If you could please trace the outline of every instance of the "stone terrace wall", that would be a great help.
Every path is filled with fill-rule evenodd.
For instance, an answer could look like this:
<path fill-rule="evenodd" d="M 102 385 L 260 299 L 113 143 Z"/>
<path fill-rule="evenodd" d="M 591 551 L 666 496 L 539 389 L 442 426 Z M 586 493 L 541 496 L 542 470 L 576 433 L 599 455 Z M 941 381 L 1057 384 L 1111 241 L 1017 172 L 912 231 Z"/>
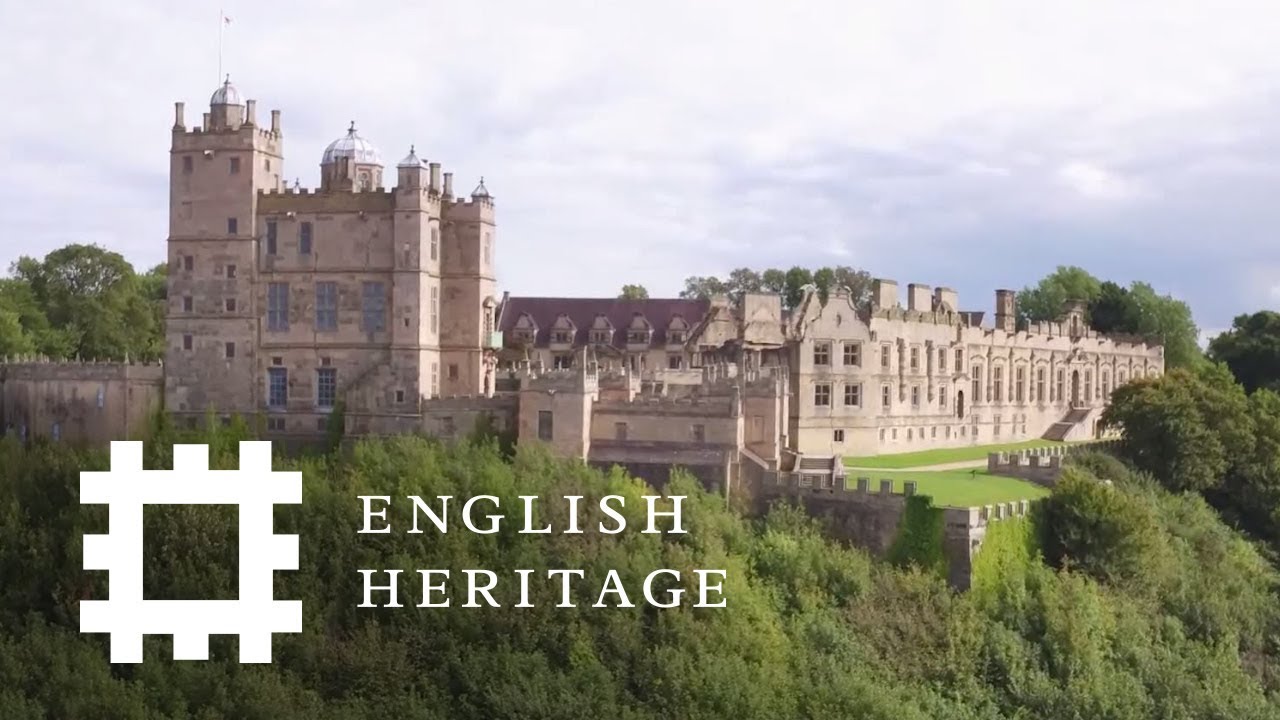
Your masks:
<path fill-rule="evenodd" d="M 5 434 L 25 439 L 40 437 L 75 443 L 99 444 L 132 438 L 145 430 L 151 415 L 162 407 L 164 383 L 163 367 L 159 364 L 34 361 L 0 362 L 0 426 Z"/>
<path fill-rule="evenodd" d="M 1114 449 L 1117 443 L 1114 439 L 1083 444 L 1029 449 L 1015 452 L 988 453 L 987 471 L 993 474 L 1020 478 L 1050 488 L 1054 486 L 1062 472 L 1064 461 L 1071 456 L 1094 451 L 1108 452 Z"/>
<path fill-rule="evenodd" d="M 446 439 L 456 439 L 465 437 L 471 433 L 481 419 L 487 417 L 492 420 L 495 431 L 514 431 L 518 424 L 519 397 L 514 395 L 499 395 L 494 397 L 476 396 L 463 396 L 422 400 L 421 430 L 429 435 Z"/>
<path fill-rule="evenodd" d="M 882 479 L 874 492 L 869 478 L 859 478 L 851 485 L 848 477 L 819 474 L 762 471 L 743 474 L 744 491 L 750 493 L 754 510 L 759 513 L 766 511 L 770 503 L 780 500 L 795 499 L 810 515 L 827 520 L 830 530 L 836 538 L 850 542 L 878 556 L 883 556 L 892 546 L 897 537 L 908 499 L 916 493 L 917 485 L 912 481 L 903 482 L 903 493 L 895 492 L 893 480 Z M 970 585 L 973 559 L 980 550 L 989 524 L 1010 518 L 1025 517 L 1030 511 L 1030 499 L 982 506 L 962 508 L 940 508 L 945 523 L 943 549 L 948 561 L 949 582 L 957 589 L 967 589 Z"/>

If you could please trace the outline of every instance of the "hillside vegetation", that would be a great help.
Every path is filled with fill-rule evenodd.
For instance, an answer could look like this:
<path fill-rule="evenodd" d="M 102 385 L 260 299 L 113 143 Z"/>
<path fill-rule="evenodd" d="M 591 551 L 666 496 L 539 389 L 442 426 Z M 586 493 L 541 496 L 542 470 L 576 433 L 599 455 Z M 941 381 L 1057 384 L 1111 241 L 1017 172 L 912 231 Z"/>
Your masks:
<path fill-rule="evenodd" d="M 450 448 L 419 437 L 362 442 L 346 455 L 277 461 L 303 472 L 305 505 L 277 508 L 277 532 L 301 534 L 300 572 L 277 572 L 277 597 L 304 601 L 304 633 L 276 636 L 271 666 L 239 665 L 234 638 L 215 638 L 210 662 L 173 663 L 168 638 L 149 638 L 142 666 L 109 666 L 106 636 L 78 634 L 77 601 L 106 597 L 106 573 L 81 571 L 81 534 L 107 531 L 105 508 L 77 504 L 78 471 L 106 467 L 106 455 L 43 445 L 0 444 L 0 707 L 4 718 L 141 718 L 358 720 L 362 718 L 921 718 L 1278 718 L 1276 656 L 1280 616 L 1275 573 L 1261 555 L 1196 495 L 1174 495 L 1111 458 L 1086 457 L 1030 518 L 996 525 L 977 563 L 973 592 L 955 595 L 935 569 L 916 570 L 909 552 L 883 563 L 824 539 L 816 525 L 793 509 L 780 506 L 762 521 L 746 520 L 685 478 L 666 492 L 688 495 L 684 535 L 615 534 L 523 535 L 514 521 L 496 536 L 465 532 L 362 535 L 359 495 L 498 495 L 504 508 L 519 507 L 519 494 L 544 497 L 624 495 L 629 526 L 642 520 L 644 485 L 619 473 L 601 473 L 527 449 L 510 456 L 481 436 Z M 172 507 L 147 510 L 147 597 L 235 598 L 236 519 L 219 507 Z M 361 609 L 360 568 L 490 569 L 507 578 L 514 569 L 583 568 L 587 578 L 574 608 L 556 608 L 559 589 L 534 583 L 535 608 L 415 608 L 420 592 L 406 581 L 401 609 Z M 629 588 L 657 568 L 681 569 L 686 589 L 694 590 L 693 568 L 726 569 L 726 609 L 591 608 L 607 570 L 616 569 Z M 239 428 L 210 433 L 215 466 L 234 467 Z M 147 445 L 151 467 L 169 467 L 164 441 Z M 406 527 L 407 507 L 398 502 L 387 515 L 394 529 Z"/>

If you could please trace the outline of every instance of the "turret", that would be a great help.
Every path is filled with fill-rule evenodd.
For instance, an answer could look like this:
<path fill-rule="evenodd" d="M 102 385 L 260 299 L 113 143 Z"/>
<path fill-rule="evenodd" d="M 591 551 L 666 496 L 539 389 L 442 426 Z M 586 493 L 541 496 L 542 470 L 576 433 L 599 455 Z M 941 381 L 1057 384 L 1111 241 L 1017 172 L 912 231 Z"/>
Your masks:
<path fill-rule="evenodd" d="M 245 122 L 245 106 L 238 91 L 231 83 L 228 75 L 225 81 L 212 95 L 210 101 L 210 110 L 205 130 L 236 130 Z"/>
<path fill-rule="evenodd" d="M 329 144 L 324 151 L 321 164 L 321 189 L 326 192 L 343 191 L 370 191 L 382 186 L 383 165 L 380 153 L 374 145 L 363 138 L 357 132 L 353 120 L 346 134 Z"/>
<path fill-rule="evenodd" d="M 409 153 L 397 166 L 397 188 L 402 190 L 413 189 L 421 189 L 425 187 L 428 181 L 428 169 L 416 155 L 415 148 L 411 145 Z"/>

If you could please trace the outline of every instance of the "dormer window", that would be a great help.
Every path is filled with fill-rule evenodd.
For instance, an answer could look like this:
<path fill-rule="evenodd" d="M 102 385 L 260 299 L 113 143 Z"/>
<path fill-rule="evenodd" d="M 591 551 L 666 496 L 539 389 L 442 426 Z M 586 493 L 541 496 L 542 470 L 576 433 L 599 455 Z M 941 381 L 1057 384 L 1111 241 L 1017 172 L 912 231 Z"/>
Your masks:
<path fill-rule="evenodd" d="M 593 344 L 601 345 L 610 344 L 612 332 L 605 330 L 593 330 L 591 334 L 591 340 Z"/>
<path fill-rule="evenodd" d="M 649 344 L 649 332 L 645 329 L 633 329 L 628 331 L 628 344 Z"/>
<path fill-rule="evenodd" d="M 685 341 L 684 332 L 682 331 L 672 331 L 668 333 L 668 340 L 669 344 L 681 344 Z"/>
<path fill-rule="evenodd" d="M 552 342 L 559 344 L 567 344 L 571 342 L 572 335 L 571 331 L 565 330 L 555 330 L 552 335 Z"/>

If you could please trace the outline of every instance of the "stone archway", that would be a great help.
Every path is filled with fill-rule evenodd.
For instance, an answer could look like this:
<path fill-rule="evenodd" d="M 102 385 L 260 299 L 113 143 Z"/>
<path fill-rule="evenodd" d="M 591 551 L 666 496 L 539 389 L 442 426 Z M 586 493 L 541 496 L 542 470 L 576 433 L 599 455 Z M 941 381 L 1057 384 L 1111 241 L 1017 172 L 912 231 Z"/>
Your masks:
<path fill-rule="evenodd" d="M 1070 391 L 1071 403 L 1072 407 L 1079 405 L 1081 401 L 1080 374 L 1078 370 L 1073 370 L 1071 373 L 1071 387 Z"/>

